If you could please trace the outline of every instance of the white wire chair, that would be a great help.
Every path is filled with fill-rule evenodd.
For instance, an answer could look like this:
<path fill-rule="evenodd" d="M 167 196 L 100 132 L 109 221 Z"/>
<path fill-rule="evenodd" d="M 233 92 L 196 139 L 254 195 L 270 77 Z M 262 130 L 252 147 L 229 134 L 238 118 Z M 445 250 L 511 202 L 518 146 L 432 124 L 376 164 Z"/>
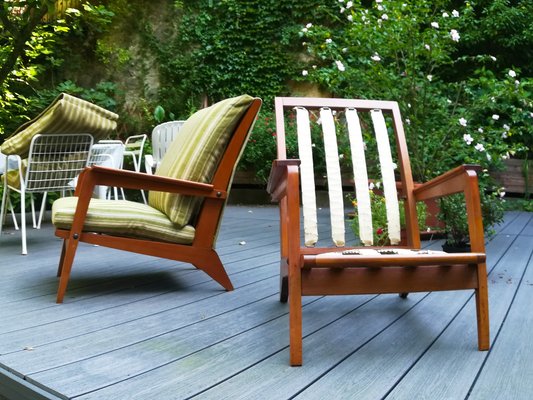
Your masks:
<path fill-rule="evenodd" d="M 132 157 L 133 165 L 135 172 L 140 172 L 143 156 L 144 146 L 147 138 L 147 134 L 142 134 L 138 135 L 129 136 L 124 143 L 124 150 L 123 154 L 124 158 L 127 157 Z M 116 140 L 103 140 L 98 142 L 102 144 L 116 143 Z M 143 190 L 140 190 L 144 203 L 147 204 L 147 200 L 145 194 Z M 123 199 L 126 199 L 125 194 L 123 188 L 120 188 L 121 194 Z"/>
<path fill-rule="evenodd" d="M 92 146 L 91 153 L 88 164 L 89 166 L 96 165 L 108 167 L 110 168 L 121 169 L 123 165 L 123 161 L 125 145 L 119 140 L 113 141 L 109 140 L 104 142 L 106 143 L 98 142 Z M 119 200 L 118 191 L 116 187 L 111 188 L 106 186 L 98 186 L 95 190 L 97 197 L 101 199 L 111 199 L 112 192 L 115 200 Z"/>
<path fill-rule="evenodd" d="M 166 153 L 170 145 L 177 135 L 185 121 L 181 120 L 177 120 L 175 121 L 165 122 L 154 127 L 151 138 L 152 142 L 152 154 L 145 155 L 145 169 L 148 174 L 152 174 L 158 167 L 163 157 Z"/>
<path fill-rule="evenodd" d="M 33 137 L 31 141 L 28 159 L 23 161 L 19 155 L 7 155 L 5 162 L 5 173 L 3 174 L 4 188 L 0 213 L 0 234 L 1 234 L 7 206 L 14 216 L 14 210 L 9 198 L 9 189 L 20 193 L 21 211 L 21 218 L 20 227 L 22 239 L 22 255 L 27 254 L 26 233 L 26 194 L 30 195 L 32 213 L 33 227 L 39 230 L 45 209 L 47 193 L 53 191 L 64 192 L 73 188 L 72 182 L 87 165 L 91 148 L 93 144 L 93 137 L 89 134 L 38 134 Z M 37 221 L 33 193 L 43 193 L 39 216 Z M 9 161 L 15 161 L 18 168 L 8 172 L 8 165 Z"/>

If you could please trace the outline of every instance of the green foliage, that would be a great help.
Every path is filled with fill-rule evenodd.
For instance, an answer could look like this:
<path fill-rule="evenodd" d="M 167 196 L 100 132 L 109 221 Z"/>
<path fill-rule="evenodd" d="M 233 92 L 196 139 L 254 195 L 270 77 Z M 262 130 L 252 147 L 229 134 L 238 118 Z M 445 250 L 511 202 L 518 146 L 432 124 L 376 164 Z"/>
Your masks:
<path fill-rule="evenodd" d="M 301 28 L 300 35 L 308 53 L 307 65 L 303 67 L 301 80 L 312 82 L 323 86 L 339 97 L 380 98 L 399 101 L 403 116 L 415 180 L 424 181 L 463 163 L 478 163 L 486 170 L 500 167 L 502 159 L 514 154 L 527 154 L 531 152 L 533 105 L 531 97 L 533 80 L 526 76 L 521 76 L 518 68 L 505 67 L 493 55 L 484 53 L 470 54 L 461 53 L 464 39 L 467 39 L 466 47 L 471 50 L 474 43 L 480 43 L 473 30 L 482 14 L 483 26 L 490 26 L 489 21 L 499 19 L 488 11 L 504 2 L 496 0 L 478 4 L 428 0 L 404 1 L 391 0 L 368 3 L 338 3 L 339 24 L 333 25 L 314 20 Z M 498 204 L 493 197 L 486 196 L 483 203 L 484 224 L 489 227 L 499 219 Z M 481 185 L 495 193 L 488 174 L 482 174 Z M 530 30 L 523 19 L 512 22 Z M 460 70 L 475 71 L 467 75 L 460 74 Z M 523 13 L 523 8 L 512 12 Z M 454 214 L 446 214 L 450 219 Z"/>
<path fill-rule="evenodd" d="M 314 0 L 299 4 L 269 0 L 226 0 L 220 1 L 200 0 L 193 2 L 181 2 L 177 8 L 175 33 L 170 40 L 161 40 L 154 34 L 149 35 L 151 45 L 158 49 L 158 63 L 163 79 L 161 97 L 169 103 L 164 106 L 181 113 L 191 99 L 196 105 L 206 100 L 210 103 L 229 97 L 245 93 L 263 98 L 265 103 L 270 107 L 274 96 L 288 93 L 287 83 L 296 73 L 300 48 L 296 48 L 292 38 L 307 12 L 307 17 L 325 8 L 326 0 Z"/>
<path fill-rule="evenodd" d="M 386 246 L 391 244 L 388 235 L 387 213 L 386 206 L 385 197 L 371 189 L 370 191 L 370 195 L 373 235 L 373 246 Z M 426 229 L 425 224 L 427 214 L 427 208 L 424 202 L 419 202 L 416 206 L 418 224 L 421 231 Z M 351 199 L 354 209 L 353 218 L 351 222 L 351 227 L 356 237 L 359 237 L 359 221 L 357 203 L 356 199 Z M 405 218 L 405 208 L 404 203 L 401 199 L 399 202 L 400 220 L 400 224 L 403 229 L 406 225 Z"/>

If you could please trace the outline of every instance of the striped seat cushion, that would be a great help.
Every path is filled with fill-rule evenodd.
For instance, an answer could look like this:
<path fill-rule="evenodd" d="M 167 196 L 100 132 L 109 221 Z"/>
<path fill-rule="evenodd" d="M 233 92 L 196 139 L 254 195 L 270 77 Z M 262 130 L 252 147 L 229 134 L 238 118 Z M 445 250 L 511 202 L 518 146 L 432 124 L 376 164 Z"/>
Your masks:
<path fill-rule="evenodd" d="M 195 228 L 189 225 L 179 228 L 169 220 L 165 214 L 147 205 L 126 200 L 112 201 L 96 199 L 91 199 L 83 230 L 87 232 L 97 232 L 138 238 L 159 240 L 182 244 L 192 244 L 195 234 Z M 54 201 L 52 209 L 52 221 L 56 228 L 65 229 L 70 229 L 73 219 L 78 197 L 65 197 Z"/>
<path fill-rule="evenodd" d="M 184 124 L 179 133 L 170 146 L 159 167 L 156 171 L 157 175 L 205 183 L 209 183 L 212 179 L 233 132 L 253 100 L 251 96 L 243 95 L 238 97 L 227 99 L 199 111 L 192 115 Z M 149 192 L 149 204 L 168 216 L 171 221 L 179 226 L 184 226 L 190 222 L 201 204 L 202 198 L 159 192 Z"/>
<path fill-rule="evenodd" d="M 19 155 L 23 158 L 27 157 L 29 151 L 31 140 L 36 134 L 52 134 L 87 133 L 92 134 L 95 140 L 107 136 L 116 129 L 117 123 L 118 115 L 89 102 L 64 93 L 55 99 L 53 103 L 34 119 L 20 126 L 1 146 L 1 152 L 7 155 Z"/>

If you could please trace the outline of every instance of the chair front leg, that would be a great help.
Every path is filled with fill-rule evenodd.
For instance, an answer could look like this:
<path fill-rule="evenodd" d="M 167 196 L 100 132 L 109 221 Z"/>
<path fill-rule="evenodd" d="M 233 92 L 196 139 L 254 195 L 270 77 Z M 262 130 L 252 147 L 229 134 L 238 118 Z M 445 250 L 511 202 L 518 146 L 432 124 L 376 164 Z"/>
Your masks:
<path fill-rule="evenodd" d="M 477 276 L 478 286 L 475 292 L 478 339 L 478 349 L 481 351 L 489 350 L 490 346 L 490 333 L 489 316 L 488 299 L 487 276 L 486 263 L 477 264 Z"/>
<path fill-rule="evenodd" d="M 62 304 L 68 283 L 72 266 L 79 241 L 79 237 L 71 237 L 64 240 L 62 253 L 58 270 L 58 272 L 60 275 L 60 280 L 57 295 L 56 302 Z"/>

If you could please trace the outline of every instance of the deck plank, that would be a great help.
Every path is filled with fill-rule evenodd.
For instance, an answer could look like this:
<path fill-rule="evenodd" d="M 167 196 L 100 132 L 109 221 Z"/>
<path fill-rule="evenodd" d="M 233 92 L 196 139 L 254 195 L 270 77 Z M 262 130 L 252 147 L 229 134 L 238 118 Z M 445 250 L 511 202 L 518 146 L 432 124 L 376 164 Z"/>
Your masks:
<path fill-rule="evenodd" d="M 326 398 L 391 399 L 528 398 L 528 384 L 533 373 L 533 349 L 527 336 L 533 327 L 533 314 L 529 312 L 533 277 L 532 259 L 533 213 L 506 212 L 503 223 L 495 228 L 496 234 L 487 242 L 492 349 L 489 353 L 476 351 L 475 309 L 469 292 L 416 293 L 403 300 L 394 295 L 304 297 L 304 367 L 289 368 L 288 306 L 278 302 L 279 234 L 277 207 L 228 206 L 216 246 L 237 290 L 226 293 L 203 272 L 188 264 L 85 245 L 79 247 L 64 305 L 55 305 L 57 282 L 55 275 L 61 244 L 50 225 L 29 232 L 29 256 L 20 256 L 20 233 L 2 235 L 0 242 L 0 372 L 24 383 L 24 391 L 38 388 L 52 397 L 84 399 L 180 399 L 192 397 L 203 399 Z M 324 209 L 319 211 L 320 232 L 328 241 L 329 229 Z M 424 242 L 426 247 L 438 249 L 442 241 Z M 348 228 L 348 241 L 355 240 Z"/>

